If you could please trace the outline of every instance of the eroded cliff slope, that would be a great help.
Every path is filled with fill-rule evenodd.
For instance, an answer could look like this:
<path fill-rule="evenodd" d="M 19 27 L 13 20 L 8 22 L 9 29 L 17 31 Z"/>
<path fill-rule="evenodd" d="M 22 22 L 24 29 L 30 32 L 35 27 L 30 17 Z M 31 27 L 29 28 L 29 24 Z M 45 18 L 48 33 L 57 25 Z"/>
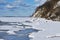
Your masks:
<path fill-rule="evenodd" d="M 38 17 L 42 18 L 45 18 L 50 20 L 59 21 L 60 21 L 60 0 L 48 0 L 41 6 L 39 6 L 37 7 L 35 13 L 31 16 L 33 17 L 35 17 L 40 18 Z"/>

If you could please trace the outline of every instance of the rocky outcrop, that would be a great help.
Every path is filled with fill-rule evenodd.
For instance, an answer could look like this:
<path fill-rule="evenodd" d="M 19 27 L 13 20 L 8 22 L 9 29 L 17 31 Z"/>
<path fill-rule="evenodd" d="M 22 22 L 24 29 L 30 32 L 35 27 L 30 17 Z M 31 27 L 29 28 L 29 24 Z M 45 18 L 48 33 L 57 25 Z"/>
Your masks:
<path fill-rule="evenodd" d="M 35 17 L 40 18 L 38 17 L 42 18 L 45 18 L 50 20 L 59 21 L 60 21 L 60 0 L 47 0 L 47 2 L 46 2 L 41 6 L 39 6 L 37 7 L 35 13 L 31 16 L 33 17 Z"/>

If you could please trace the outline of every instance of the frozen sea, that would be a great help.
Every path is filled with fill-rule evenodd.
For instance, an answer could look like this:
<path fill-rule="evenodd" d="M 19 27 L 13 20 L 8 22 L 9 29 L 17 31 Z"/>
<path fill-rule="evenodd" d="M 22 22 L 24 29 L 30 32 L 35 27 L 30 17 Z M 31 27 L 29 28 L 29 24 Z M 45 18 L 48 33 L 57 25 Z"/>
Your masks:
<path fill-rule="evenodd" d="M 60 22 L 59 21 L 55 21 L 47 20 L 42 18 L 38 18 L 24 17 L 0 17 L 0 40 L 60 40 Z"/>

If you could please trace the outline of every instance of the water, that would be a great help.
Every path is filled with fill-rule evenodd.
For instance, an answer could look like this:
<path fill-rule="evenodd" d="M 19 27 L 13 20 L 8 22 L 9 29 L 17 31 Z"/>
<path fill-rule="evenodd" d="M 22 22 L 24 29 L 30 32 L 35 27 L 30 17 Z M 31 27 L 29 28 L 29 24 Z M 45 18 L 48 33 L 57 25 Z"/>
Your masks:
<path fill-rule="evenodd" d="M 56 21 L 53 21 L 40 18 L 36 19 L 36 18 L 22 17 L 0 17 L 0 40 L 38 40 L 36 39 L 41 40 L 60 40 L 60 30 L 59 32 L 60 28 L 60 22 Z"/>

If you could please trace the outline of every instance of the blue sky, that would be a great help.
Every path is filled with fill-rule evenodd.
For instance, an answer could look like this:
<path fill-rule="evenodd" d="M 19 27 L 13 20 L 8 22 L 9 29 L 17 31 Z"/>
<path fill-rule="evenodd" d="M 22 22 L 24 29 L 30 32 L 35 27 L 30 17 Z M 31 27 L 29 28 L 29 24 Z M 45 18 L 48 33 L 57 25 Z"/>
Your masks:
<path fill-rule="evenodd" d="M 41 5 L 47 0 L 0 0 L 0 16 L 28 16 L 32 15 L 32 12 L 33 14 L 37 6 Z"/>

